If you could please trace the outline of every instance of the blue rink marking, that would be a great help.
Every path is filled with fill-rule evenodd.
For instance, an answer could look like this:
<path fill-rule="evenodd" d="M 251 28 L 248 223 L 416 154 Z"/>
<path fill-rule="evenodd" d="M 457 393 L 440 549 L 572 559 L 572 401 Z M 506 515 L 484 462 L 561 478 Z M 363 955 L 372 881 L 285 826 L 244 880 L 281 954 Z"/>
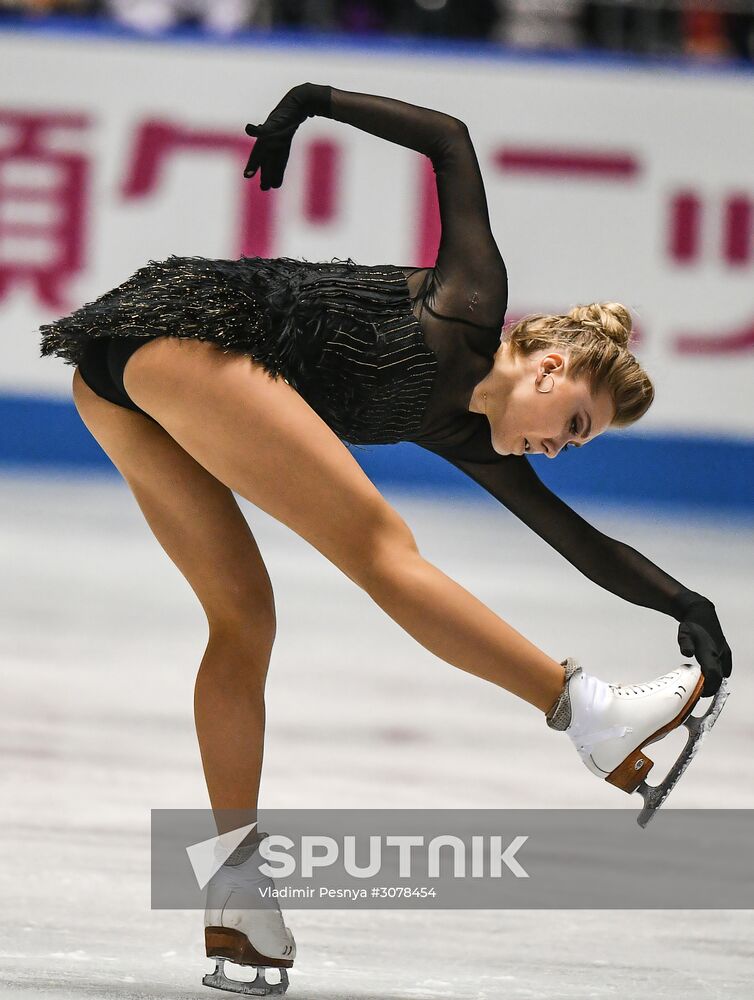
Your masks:
<path fill-rule="evenodd" d="M 568 498 L 658 506 L 671 505 L 710 511 L 725 510 L 754 515 L 754 440 L 667 434 L 640 434 L 626 431 L 606 434 L 585 447 L 551 461 L 541 456 L 532 460 L 540 477 L 558 494 Z M 0 466 L 49 471 L 113 473 L 113 466 L 86 429 L 70 401 L 20 395 L 0 394 Z M 448 462 L 416 446 L 405 444 L 371 447 L 351 446 L 351 452 L 365 471 L 379 485 L 418 490 L 427 489 L 448 495 L 487 496 L 484 490 Z"/>

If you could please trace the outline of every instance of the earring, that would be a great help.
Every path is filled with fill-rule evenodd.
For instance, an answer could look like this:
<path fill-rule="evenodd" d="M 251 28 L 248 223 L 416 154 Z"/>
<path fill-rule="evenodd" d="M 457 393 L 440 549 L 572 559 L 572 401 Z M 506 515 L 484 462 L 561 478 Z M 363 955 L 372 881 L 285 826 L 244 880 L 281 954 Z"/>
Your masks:
<path fill-rule="evenodd" d="M 483 394 L 485 413 L 486 413 L 487 398 L 487 394 L 485 391 Z"/>
<path fill-rule="evenodd" d="M 537 391 L 543 393 L 549 393 L 554 386 L 554 377 L 549 373 L 544 376 L 543 380 L 549 377 L 551 381 L 550 387 L 547 389 L 543 389 L 537 386 Z"/>

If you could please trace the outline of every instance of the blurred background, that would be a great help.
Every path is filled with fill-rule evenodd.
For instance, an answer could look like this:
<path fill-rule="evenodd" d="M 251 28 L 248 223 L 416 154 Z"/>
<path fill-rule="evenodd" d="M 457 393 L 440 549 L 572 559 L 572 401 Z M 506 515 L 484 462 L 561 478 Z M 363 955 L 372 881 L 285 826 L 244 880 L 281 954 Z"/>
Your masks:
<path fill-rule="evenodd" d="M 754 5 L 748 0 L 0 0 L 0 6 L 5 12 L 43 16 L 71 14 L 107 18 L 139 31 L 158 32 L 179 24 L 198 24 L 209 31 L 225 34 L 247 31 L 294 28 L 312 32 L 356 33 L 363 35 L 487 40 L 504 45 L 532 49 L 595 49 L 654 54 L 684 54 L 692 56 L 754 58 Z"/>
<path fill-rule="evenodd" d="M 550 461 L 534 460 L 541 477 L 602 530 L 636 547 L 681 581 L 714 601 L 734 656 L 734 692 L 711 738 L 672 796 L 674 807 L 753 808 L 751 704 L 754 697 L 750 628 L 754 541 L 754 3 L 743 0 L 75 0 L 0 0 L 0 837 L 0 997 L 201 997 L 201 914 L 149 910 L 149 809 L 207 807 L 191 714 L 193 681 L 207 637 L 204 616 L 184 580 L 153 539 L 129 491 L 83 426 L 70 399 L 71 367 L 39 355 L 38 327 L 123 281 L 146 261 L 174 254 L 235 258 L 242 254 L 432 265 L 440 236 L 433 172 L 423 157 L 330 121 L 310 119 L 297 135 L 283 189 L 265 194 L 241 177 L 250 147 L 243 125 L 262 120 L 290 87 L 308 80 L 439 108 L 468 122 L 485 179 L 492 225 L 510 274 L 510 321 L 530 312 L 563 312 L 576 303 L 617 299 L 633 311 L 637 353 L 656 381 L 657 401 L 640 424 Z M 437 661 L 299 537 L 242 500 L 277 594 L 278 633 L 267 690 L 267 741 L 261 804 L 273 807 L 624 808 L 630 825 L 637 803 L 592 779 L 572 752 L 527 705 Z M 464 913 L 309 911 L 291 915 L 300 951 L 289 996 L 340 998 L 634 997 L 749 997 L 754 931 L 750 913 Z M 576 655 L 587 668 L 615 682 L 643 681 L 679 664 L 675 622 L 597 589 L 457 470 L 411 444 L 351 451 L 410 524 L 425 555 L 553 656 Z M 665 740 L 657 764 L 675 756 Z"/>

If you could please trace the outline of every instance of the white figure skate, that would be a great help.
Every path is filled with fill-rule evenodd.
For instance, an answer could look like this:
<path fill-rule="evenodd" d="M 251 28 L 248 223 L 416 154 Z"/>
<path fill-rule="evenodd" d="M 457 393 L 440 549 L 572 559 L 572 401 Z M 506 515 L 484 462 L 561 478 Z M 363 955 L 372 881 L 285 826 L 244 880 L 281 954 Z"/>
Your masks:
<path fill-rule="evenodd" d="M 631 685 L 612 685 L 588 674 L 572 660 L 565 660 L 566 683 L 562 694 L 548 715 L 548 725 L 568 734 L 582 759 L 591 772 L 628 793 L 639 792 L 645 801 L 637 821 L 643 829 L 672 790 L 698 749 L 703 738 L 716 722 L 728 694 L 727 684 L 724 680 L 706 713 L 700 717 L 691 714 L 701 696 L 704 680 L 699 666 L 688 664 L 648 682 Z M 685 747 L 660 785 L 650 786 L 645 780 L 654 763 L 645 752 L 645 746 L 661 739 L 680 725 L 685 725 L 689 732 Z"/>
<path fill-rule="evenodd" d="M 259 873 L 258 867 L 262 862 L 257 843 L 250 847 L 238 847 L 213 877 L 207 888 L 207 905 L 205 915 L 205 940 L 207 956 L 216 960 L 216 971 L 203 977 L 202 984 L 218 989 L 250 996 L 284 995 L 289 985 L 287 970 L 292 967 L 296 952 L 295 940 L 285 924 L 277 900 L 261 895 L 260 889 L 274 889 L 273 880 Z M 247 982 L 228 978 L 225 973 L 225 961 L 256 968 L 255 980 Z M 280 982 L 268 982 L 265 973 L 266 968 L 279 969 Z M 240 859 L 242 863 L 232 864 Z"/>

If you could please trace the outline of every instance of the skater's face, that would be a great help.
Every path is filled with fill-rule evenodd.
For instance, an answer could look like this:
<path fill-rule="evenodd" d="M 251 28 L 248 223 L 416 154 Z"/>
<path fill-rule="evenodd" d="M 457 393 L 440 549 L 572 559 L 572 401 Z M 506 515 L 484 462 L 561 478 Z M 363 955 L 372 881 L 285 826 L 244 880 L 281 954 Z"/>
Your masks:
<path fill-rule="evenodd" d="M 486 414 L 490 423 L 492 446 L 501 455 L 543 454 L 552 459 L 569 446 L 580 447 L 592 440 L 609 427 L 615 413 L 613 401 L 607 389 L 593 393 L 586 378 L 569 378 L 567 353 L 554 350 L 542 350 L 530 355 L 513 355 L 504 348 L 500 358 L 496 358 L 495 377 L 487 391 Z"/>

